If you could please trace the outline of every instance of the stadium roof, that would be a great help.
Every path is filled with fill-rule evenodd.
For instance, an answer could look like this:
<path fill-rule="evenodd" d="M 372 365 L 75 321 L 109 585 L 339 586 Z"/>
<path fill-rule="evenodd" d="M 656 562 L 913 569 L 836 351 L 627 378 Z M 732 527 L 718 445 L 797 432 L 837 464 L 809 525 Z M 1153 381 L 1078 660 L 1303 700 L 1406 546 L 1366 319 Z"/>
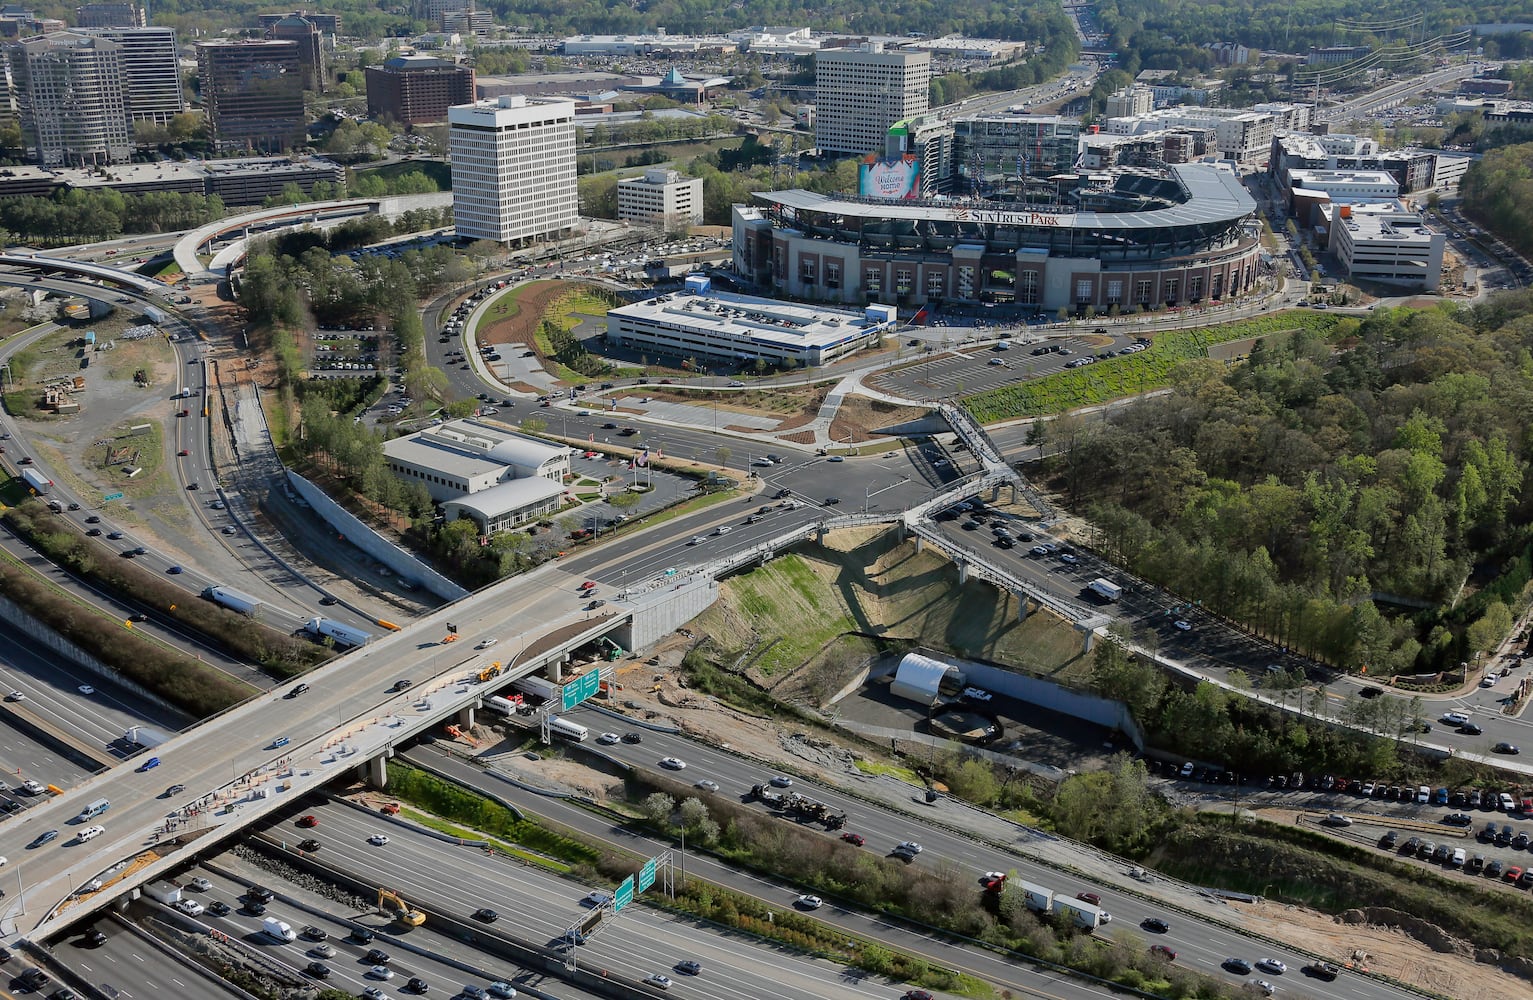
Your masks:
<path fill-rule="evenodd" d="M 1180 204 L 1152 211 L 1114 213 L 1090 211 L 1060 213 L 1010 207 L 1003 203 L 978 200 L 950 200 L 892 201 L 819 194 L 801 189 L 758 193 L 756 197 L 795 210 L 834 214 L 846 217 L 879 220 L 974 222 L 1037 228 L 1067 228 L 1106 231 L 1141 230 L 1228 223 L 1252 213 L 1257 207 L 1236 175 L 1220 167 L 1201 164 L 1176 164 L 1169 169 L 1185 195 Z"/>

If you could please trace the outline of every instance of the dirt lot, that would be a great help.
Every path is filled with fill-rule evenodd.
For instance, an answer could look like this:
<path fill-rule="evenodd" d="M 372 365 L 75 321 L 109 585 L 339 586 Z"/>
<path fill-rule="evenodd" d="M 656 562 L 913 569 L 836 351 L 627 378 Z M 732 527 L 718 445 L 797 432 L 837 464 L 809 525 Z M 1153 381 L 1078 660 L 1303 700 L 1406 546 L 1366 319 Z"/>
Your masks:
<path fill-rule="evenodd" d="M 919 406 L 901 406 L 856 395 L 850 395 L 844 398 L 829 428 L 830 438 L 838 442 L 864 443 L 877 437 L 889 436 L 877 433 L 882 429 L 920 419 L 932 412 L 930 408 Z"/>

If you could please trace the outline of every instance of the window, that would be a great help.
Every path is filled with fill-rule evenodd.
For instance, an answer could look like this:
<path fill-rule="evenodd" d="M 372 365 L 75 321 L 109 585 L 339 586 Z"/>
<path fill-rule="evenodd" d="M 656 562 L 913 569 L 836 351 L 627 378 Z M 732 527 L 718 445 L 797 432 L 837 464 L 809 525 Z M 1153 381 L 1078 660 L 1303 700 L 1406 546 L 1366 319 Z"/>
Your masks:
<path fill-rule="evenodd" d="M 827 261 L 825 264 L 825 284 L 828 289 L 839 289 L 841 286 L 841 266 L 839 262 L 835 261 Z"/>
<path fill-rule="evenodd" d="M 1222 298 L 1224 275 L 1220 274 L 1215 276 L 1213 282 L 1211 290 L 1211 297 L 1215 299 Z"/>
<path fill-rule="evenodd" d="M 944 292 L 945 276 L 941 271 L 929 271 L 926 276 L 926 298 L 931 299 L 941 298 Z"/>
<path fill-rule="evenodd" d="M 896 272 L 896 291 L 900 294 L 908 294 L 912 289 L 912 271 L 908 268 L 899 268 Z"/>
<path fill-rule="evenodd" d="M 1093 282 L 1089 279 L 1077 279 L 1076 300 L 1079 303 L 1087 303 L 1091 302 L 1093 293 Z"/>
<path fill-rule="evenodd" d="M 1116 304 L 1121 302 L 1122 298 L 1122 280 L 1109 280 L 1106 284 L 1106 302 L 1109 304 Z"/>
<path fill-rule="evenodd" d="M 1165 280 L 1165 301 L 1169 303 L 1176 303 L 1179 299 L 1179 289 L 1180 283 L 1178 278 L 1171 278 Z"/>
<path fill-rule="evenodd" d="M 973 266 L 959 266 L 957 277 L 957 294 L 960 299 L 972 299 L 974 295 L 974 278 L 975 270 Z"/>
<path fill-rule="evenodd" d="M 871 294 L 880 292 L 882 287 L 882 269 L 877 267 L 867 267 L 865 271 L 864 281 L 865 291 Z"/>
<path fill-rule="evenodd" d="M 1203 277 L 1200 275 L 1188 278 L 1188 291 L 1189 299 L 1195 301 L 1201 298 L 1203 283 Z"/>
<path fill-rule="evenodd" d="M 805 257 L 800 259 L 801 269 L 801 279 L 804 285 L 813 285 L 817 283 L 818 269 L 818 261 L 814 258 Z"/>
<path fill-rule="evenodd" d="M 1037 304 L 1038 298 L 1039 273 L 1034 270 L 1025 270 L 1018 273 L 1018 280 L 1017 301 L 1024 304 Z"/>
<path fill-rule="evenodd" d="M 1151 281 L 1147 280 L 1140 280 L 1136 282 L 1135 297 L 1134 301 L 1139 304 L 1148 304 L 1150 300 L 1151 288 Z"/>

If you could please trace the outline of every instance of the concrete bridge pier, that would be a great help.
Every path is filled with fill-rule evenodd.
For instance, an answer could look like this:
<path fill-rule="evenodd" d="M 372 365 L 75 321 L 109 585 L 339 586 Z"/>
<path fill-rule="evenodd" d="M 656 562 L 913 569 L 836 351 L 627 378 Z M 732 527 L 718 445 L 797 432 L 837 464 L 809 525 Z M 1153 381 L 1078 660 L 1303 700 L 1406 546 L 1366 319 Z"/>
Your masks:
<path fill-rule="evenodd" d="M 897 538 L 898 542 L 903 543 L 907 537 L 907 528 L 904 520 L 896 521 Z"/>
<path fill-rule="evenodd" d="M 924 537 L 917 533 L 914 540 L 916 553 L 920 553 L 924 551 L 925 541 Z M 903 522 L 901 528 L 903 535 Z"/>
<path fill-rule="evenodd" d="M 564 667 L 570 662 L 570 654 L 566 652 L 561 654 L 555 659 L 549 661 L 547 665 L 549 675 L 548 679 L 553 683 L 561 685 L 564 681 Z"/>
<path fill-rule="evenodd" d="M 366 765 L 367 771 L 366 780 L 369 785 L 378 789 L 386 788 L 387 778 L 386 759 L 394 754 L 392 748 L 386 748 L 376 756 L 369 760 Z"/>
<path fill-rule="evenodd" d="M 1093 650 L 1096 639 L 1096 633 L 1094 629 L 1088 628 L 1082 629 L 1083 635 L 1083 653 L 1090 654 Z"/>
<path fill-rule="evenodd" d="M 1018 621 L 1022 622 L 1027 619 L 1029 612 L 1027 597 L 1025 593 L 1017 593 L 1018 603 Z"/>
<path fill-rule="evenodd" d="M 967 562 L 958 560 L 959 580 L 960 586 L 964 585 L 968 582 L 969 572 L 969 566 Z"/>
<path fill-rule="evenodd" d="M 474 724 L 475 714 L 475 709 L 473 705 L 468 705 L 461 709 L 457 715 L 456 723 L 460 729 L 467 730 L 472 728 Z"/>

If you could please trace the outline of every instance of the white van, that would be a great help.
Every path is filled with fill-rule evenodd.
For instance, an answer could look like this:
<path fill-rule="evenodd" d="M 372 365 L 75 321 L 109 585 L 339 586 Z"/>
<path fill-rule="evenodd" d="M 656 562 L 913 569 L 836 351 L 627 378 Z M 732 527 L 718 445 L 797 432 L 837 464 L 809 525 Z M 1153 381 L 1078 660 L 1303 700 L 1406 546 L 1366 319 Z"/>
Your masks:
<path fill-rule="evenodd" d="M 84 843 L 94 839 L 105 832 L 104 826 L 98 825 L 93 825 L 83 829 L 78 832 L 77 836 L 80 843 Z"/>
<path fill-rule="evenodd" d="M 1425 785 L 1418 786 L 1416 797 L 1416 804 L 1428 804 L 1431 798 L 1431 790 L 1429 786 Z"/>

